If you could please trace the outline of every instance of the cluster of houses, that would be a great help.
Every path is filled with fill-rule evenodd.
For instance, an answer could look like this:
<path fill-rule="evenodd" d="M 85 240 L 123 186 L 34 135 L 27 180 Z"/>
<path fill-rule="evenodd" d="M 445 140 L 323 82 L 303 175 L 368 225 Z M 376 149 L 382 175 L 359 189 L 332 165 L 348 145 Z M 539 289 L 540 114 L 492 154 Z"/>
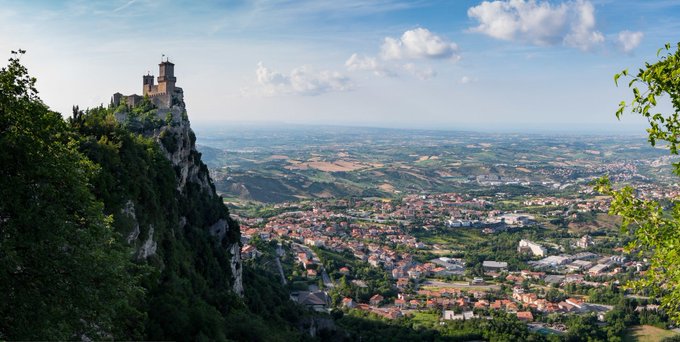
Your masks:
<path fill-rule="evenodd" d="M 479 224 L 520 227 L 533 224 L 535 218 L 529 214 L 504 212 L 492 209 L 493 204 L 487 200 L 458 194 L 439 194 L 435 195 L 408 195 L 399 203 L 377 200 L 345 200 L 315 203 L 311 209 L 289 211 L 267 219 L 241 219 L 243 238 L 258 236 L 264 240 L 281 239 L 297 242 L 291 245 L 296 260 L 304 269 L 309 280 L 316 279 L 324 267 L 310 247 L 321 247 L 338 252 L 349 252 L 357 259 L 384 270 L 393 277 L 394 286 L 400 293 L 396 299 L 387 300 L 377 293 L 367 303 L 357 303 L 350 297 L 342 299 L 342 306 L 367 311 L 386 318 L 396 318 L 416 310 L 441 310 L 443 319 L 473 319 L 477 309 L 502 310 L 516 314 L 519 319 L 529 322 L 534 320 L 532 312 L 559 313 L 581 312 L 589 310 L 589 306 L 575 297 L 554 303 L 519 287 L 514 287 L 512 295 L 494 294 L 493 300 L 488 299 L 488 292 L 475 289 L 487 286 L 483 278 L 476 278 L 469 281 L 467 292 L 453 287 L 434 290 L 418 289 L 418 284 L 425 278 L 434 277 L 463 276 L 467 265 L 462 259 L 442 257 L 423 262 L 416 261 L 410 253 L 396 250 L 397 245 L 413 249 L 430 248 L 409 233 L 403 226 L 408 226 L 410 219 L 417 217 L 425 229 L 447 225 L 454 228 L 473 227 Z M 586 275 L 596 276 L 619 273 L 625 267 L 640 267 L 640 263 L 634 263 L 621 256 L 604 256 L 589 252 L 570 254 L 549 255 L 549 250 L 540 243 L 525 239 L 518 243 L 517 251 L 540 259 L 529 262 L 531 269 L 508 273 L 508 263 L 501 260 L 485 260 L 482 264 L 485 275 L 496 278 L 503 275 L 498 281 L 518 284 L 527 280 L 559 285 L 571 282 L 589 284 L 584 279 Z M 327 293 L 313 290 L 299 291 L 290 295 L 294 300 L 314 310 L 327 311 L 330 303 Z M 601 202 L 550 198 L 528 200 L 531 205 L 566 205 L 598 208 Z M 246 243 L 241 250 L 243 258 L 254 258 L 260 253 L 253 246 Z M 588 248 L 594 244 L 592 237 L 586 235 L 574 242 L 578 248 Z M 363 279 L 353 279 L 352 283 L 359 287 L 367 287 Z M 349 276 L 350 268 L 342 267 L 336 271 Z"/>
<path fill-rule="evenodd" d="M 435 309 L 442 311 L 442 320 L 456 320 L 480 318 L 474 310 L 500 310 L 515 314 L 521 320 L 529 322 L 533 321 L 534 317 L 531 310 L 548 313 L 561 312 L 565 313 L 584 312 L 589 310 L 588 304 L 577 298 L 570 298 L 557 303 L 552 303 L 532 293 L 525 293 L 521 287 L 515 287 L 511 298 L 505 299 L 487 300 L 488 293 L 484 291 L 464 291 L 454 288 L 445 288 L 434 290 L 419 290 L 414 294 L 400 293 L 392 303 L 386 303 L 384 297 L 379 294 L 374 295 L 367 304 L 357 304 L 350 296 L 342 300 L 343 307 L 368 311 L 387 318 L 397 318 L 418 310 L 431 310 Z"/>
<path fill-rule="evenodd" d="M 680 187 L 676 184 L 670 185 L 654 183 L 643 183 L 636 186 L 636 190 L 638 194 L 642 197 L 646 199 L 658 200 L 665 199 L 672 199 L 680 197 Z"/>
<path fill-rule="evenodd" d="M 310 249 L 305 246 L 297 244 L 292 244 L 292 249 L 296 259 L 304 269 L 306 277 L 310 279 L 316 279 L 323 266 L 318 256 Z"/>
<path fill-rule="evenodd" d="M 465 271 L 465 262 L 460 259 L 444 258 L 438 258 L 422 264 L 409 259 L 409 261 L 404 260 L 391 270 L 392 277 L 397 280 L 397 287 L 400 287 L 399 282 L 409 281 L 407 279 L 412 279 L 416 280 L 428 277 L 436 276 L 437 277 L 444 277 L 452 275 L 462 275 Z"/>
<path fill-rule="evenodd" d="M 309 211 L 288 212 L 274 217 L 270 219 L 260 227 L 253 227 L 242 223 L 242 236 L 252 236 L 257 235 L 266 240 L 273 239 L 289 239 L 309 246 L 322 247 L 338 252 L 349 251 L 358 259 L 367 262 L 376 267 L 383 267 L 387 269 L 399 268 L 407 272 L 408 270 L 404 265 L 410 262 L 409 254 L 397 253 L 391 246 L 408 246 L 412 248 L 422 248 L 426 246 L 414 237 L 404 232 L 396 226 L 384 224 L 375 224 L 370 222 L 354 223 L 349 224 L 346 216 L 320 207 Z"/>
<path fill-rule="evenodd" d="M 543 298 L 539 298 L 536 293 L 526 293 L 522 287 L 514 287 L 512 298 L 528 307 L 541 312 L 550 313 L 561 312 L 565 313 L 576 312 L 587 312 L 589 308 L 588 304 L 577 298 L 569 298 L 563 301 L 557 302 L 555 303 Z"/>
<path fill-rule="evenodd" d="M 519 286 L 515 286 L 511 296 L 490 301 L 486 290 L 472 290 L 466 291 L 456 288 L 444 288 L 436 290 L 419 289 L 412 294 L 402 293 L 391 303 L 386 304 L 383 297 L 379 295 L 373 296 L 368 304 L 355 304 L 351 298 L 345 298 L 342 305 L 372 312 L 385 318 L 393 318 L 408 314 L 415 310 L 428 310 L 437 309 L 442 311 L 442 320 L 453 320 L 479 318 L 475 313 L 477 309 L 502 310 L 516 315 L 522 321 L 533 322 L 535 312 L 549 313 L 571 313 L 600 312 L 603 307 L 589 305 L 579 298 L 571 297 L 560 301 L 552 302 Z M 484 261 L 483 265 L 486 275 L 495 276 L 506 274 L 504 281 L 517 284 L 528 280 L 534 282 L 543 281 L 560 285 L 572 282 L 596 286 L 605 285 L 600 283 L 584 281 L 584 274 L 577 272 L 593 268 L 578 261 L 592 261 L 595 265 L 614 264 L 634 267 L 635 263 L 627 263 L 624 256 L 602 256 L 589 252 L 583 252 L 572 255 L 550 256 L 540 260 L 541 264 L 553 265 L 558 260 L 570 273 L 563 275 L 547 274 L 540 266 L 538 270 L 524 270 L 517 272 L 508 272 L 508 262 L 489 260 Z M 453 274 L 464 274 L 465 262 L 461 259 L 441 257 L 420 265 L 416 269 L 423 273 L 410 275 L 415 277 L 432 274 L 433 270 L 441 268 Z M 520 252 L 528 252 L 523 249 L 534 247 L 536 256 L 544 255 L 545 251 L 540 245 L 525 239 L 520 245 Z M 482 278 L 476 278 L 470 281 L 469 286 L 486 284 Z M 554 273 L 555 269 L 550 266 L 549 270 Z M 500 293 L 494 293 L 496 298 Z"/>

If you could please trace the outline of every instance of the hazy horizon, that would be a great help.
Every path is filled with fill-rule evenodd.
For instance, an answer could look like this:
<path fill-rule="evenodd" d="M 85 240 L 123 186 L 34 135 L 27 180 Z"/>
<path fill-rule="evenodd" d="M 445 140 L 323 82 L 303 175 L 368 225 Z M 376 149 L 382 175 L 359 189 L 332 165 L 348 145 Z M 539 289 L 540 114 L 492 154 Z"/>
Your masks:
<path fill-rule="evenodd" d="M 261 129 L 276 131 L 277 130 L 310 129 L 317 127 L 334 128 L 350 128 L 396 130 L 431 131 L 511 134 L 515 133 L 522 134 L 538 134 L 545 133 L 575 135 L 619 135 L 646 136 L 644 123 L 634 124 L 618 122 L 614 117 L 611 125 L 604 125 L 584 127 L 578 124 L 536 125 L 521 124 L 515 125 L 494 124 L 478 125 L 457 125 L 453 123 L 446 125 L 429 125 L 425 123 L 420 126 L 414 126 L 392 125 L 376 123 L 323 123 L 319 122 L 301 123 L 278 121 L 261 122 L 255 121 L 206 121 L 202 120 L 196 121 L 190 119 L 192 127 L 197 131 L 203 132 L 227 131 L 234 129 L 256 130 Z"/>

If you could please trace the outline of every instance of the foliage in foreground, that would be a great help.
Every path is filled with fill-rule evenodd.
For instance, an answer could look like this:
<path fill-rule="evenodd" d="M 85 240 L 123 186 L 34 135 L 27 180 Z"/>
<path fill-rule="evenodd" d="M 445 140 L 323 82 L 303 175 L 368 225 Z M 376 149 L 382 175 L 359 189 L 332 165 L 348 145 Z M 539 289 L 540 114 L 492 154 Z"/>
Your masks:
<path fill-rule="evenodd" d="M 136 266 L 129 257 L 129 249 L 118 243 L 118 237 L 112 228 L 111 219 L 103 214 L 103 204 L 91 193 L 90 184 L 99 167 L 77 151 L 74 137 L 59 114 L 51 111 L 39 99 L 34 85 L 36 80 L 28 76 L 26 68 L 19 63 L 20 51 L 14 53 L 7 67 L 0 70 L 0 292 L 4 298 L 0 302 L 0 339 L 73 339 L 83 335 L 101 338 L 122 333 L 120 322 L 129 319 L 143 319 L 144 315 L 134 308 L 143 292 L 135 275 Z"/>
<path fill-rule="evenodd" d="M 680 322 L 680 275 L 680 230 L 680 207 L 675 199 L 666 208 L 659 202 L 638 197 L 635 190 L 628 186 L 616 191 L 607 179 L 601 179 L 595 188 L 602 193 L 612 196 L 610 214 L 622 216 L 622 232 L 635 236 L 628 249 L 650 257 L 651 266 L 644 278 L 630 283 L 630 287 L 636 291 L 647 291 L 650 295 L 659 297 L 663 308 L 675 322 Z M 646 118 L 650 126 L 647 130 L 649 142 L 653 147 L 659 142 L 664 143 L 671 155 L 677 155 L 680 142 L 680 42 L 675 51 L 671 51 L 671 45 L 667 44 L 658 51 L 659 61 L 652 63 L 645 63 L 645 67 L 640 69 L 636 76 L 630 76 L 627 70 L 615 75 L 614 79 L 617 84 L 622 76 L 630 79 L 628 86 L 632 89 L 633 99 L 628 103 L 622 101 L 616 114 L 619 119 L 625 110 L 629 110 Z M 668 114 L 654 113 L 658 98 L 669 96 L 673 111 Z M 674 162 L 672 171 L 680 177 L 680 162 Z"/>

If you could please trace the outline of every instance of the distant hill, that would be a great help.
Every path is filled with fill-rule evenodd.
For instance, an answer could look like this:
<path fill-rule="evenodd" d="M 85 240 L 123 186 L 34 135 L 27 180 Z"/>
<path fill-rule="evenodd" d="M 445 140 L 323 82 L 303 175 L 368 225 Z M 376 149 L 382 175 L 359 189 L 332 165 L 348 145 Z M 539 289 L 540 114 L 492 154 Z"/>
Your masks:
<path fill-rule="evenodd" d="M 650 148 L 642 136 L 572 135 L 555 135 L 383 129 L 358 127 L 288 126 L 279 127 L 240 127 L 229 130 L 229 126 L 205 130 L 199 149 L 210 168 L 218 192 L 228 199 L 274 203 L 305 199 L 356 196 L 397 197 L 407 193 L 460 191 L 473 193 L 502 192 L 517 194 L 571 191 L 576 184 L 585 184 L 606 172 L 645 182 L 664 176 L 658 170 L 671 167 L 662 150 Z"/>

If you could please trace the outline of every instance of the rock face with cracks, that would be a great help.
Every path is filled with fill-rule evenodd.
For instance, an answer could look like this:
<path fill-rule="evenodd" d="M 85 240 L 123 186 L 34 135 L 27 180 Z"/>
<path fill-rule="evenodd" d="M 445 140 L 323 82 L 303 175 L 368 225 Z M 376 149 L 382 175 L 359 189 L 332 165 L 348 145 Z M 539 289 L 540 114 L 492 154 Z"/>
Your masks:
<path fill-rule="evenodd" d="M 143 119 L 133 113 L 132 108 L 123 106 L 115 112 L 115 119 L 134 132 L 155 140 L 173 168 L 176 176 L 176 194 L 178 201 L 191 201 L 198 197 L 205 199 L 216 200 L 220 197 L 216 193 L 206 165 L 201 160 L 201 155 L 196 148 L 196 136 L 190 126 L 181 88 L 175 88 L 171 100 L 171 106 L 154 106 L 145 113 Z M 194 212 L 189 209 L 179 213 L 177 224 L 180 232 L 185 226 L 199 224 L 214 237 L 217 246 L 229 252 L 233 291 L 239 295 L 243 294 L 242 276 L 238 225 L 227 215 L 210 215 L 201 217 L 200 223 L 191 221 L 198 221 Z M 158 232 L 151 223 L 142 228 L 136 218 L 139 210 L 133 201 L 128 201 L 120 212 L 133 222 L 131 231 L 126 233 L 127 242 L 136 246 L 135 258 L 146 259 L 158 252 L 158 241 L 153 234 Z M 181 207 L 193 207 L 189 204 Z M 149 121 L 154 123 L 150 128 Z"/>

